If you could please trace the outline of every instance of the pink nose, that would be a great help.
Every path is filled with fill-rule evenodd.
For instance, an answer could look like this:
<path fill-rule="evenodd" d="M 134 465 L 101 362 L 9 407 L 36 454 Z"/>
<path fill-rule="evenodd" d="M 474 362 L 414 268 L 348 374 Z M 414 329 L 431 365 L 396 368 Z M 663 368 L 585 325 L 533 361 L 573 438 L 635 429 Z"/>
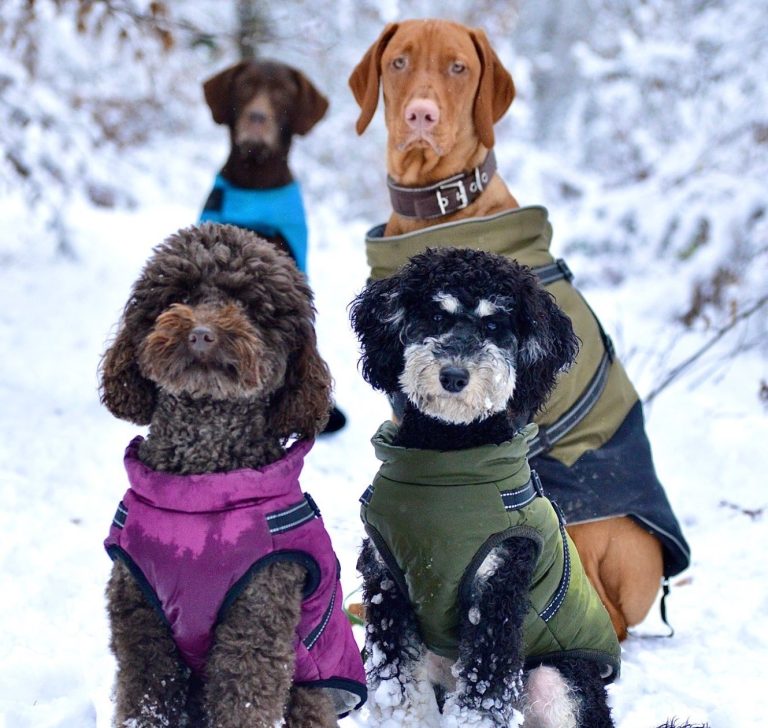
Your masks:
<path fill-rule="evenodd" d="M 439 121 L 440 115 L 439 109 L 435 103 L 428 99 L 415 99 L 406 106 L 404 113 L 405 120 L 409 127 L 417 131 L 429 131 L 433 129 Z"/>

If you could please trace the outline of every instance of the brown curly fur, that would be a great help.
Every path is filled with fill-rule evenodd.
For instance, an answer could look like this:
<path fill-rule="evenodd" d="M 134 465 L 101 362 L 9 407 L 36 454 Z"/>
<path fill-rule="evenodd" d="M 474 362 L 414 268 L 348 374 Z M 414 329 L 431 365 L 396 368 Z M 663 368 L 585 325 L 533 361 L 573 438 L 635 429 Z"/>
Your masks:
<path fill-rule="evenodd" d="M 183 474 L 226 471 L 242 467 L 260 467 L 281 458 L 287 437 L 313 437 L 323 428 L 330 406 L 331 375 L 317 351 L 311 290 L 288 257 L 253 234 L 236 227 L 208 224 L 181 230 L 158 246 L 134 285 L 114 341 L 101 360 L 101 400 L 115 416 L 150 427 L 138 453 L 141 460 L 153 469 Z M 274 562 L 257 573 L 217 626 L 204 680 L 195 677 L 181 659 L 166 623 L 147 600 L 125 565 L 116 561 L 107 588 L 112 650 L 117 660 L 115 725 L 140 728 L 196 726 L 216 728 L 270 727 L 284 718 L 288 726 L 307 728 L 337 725 L 331 701 L 320 691 L 292 686 L 294 633 L 299 620 L 305 572 L 299 564 Z M 204 333 L 205 345 L 195 344 Z"/>

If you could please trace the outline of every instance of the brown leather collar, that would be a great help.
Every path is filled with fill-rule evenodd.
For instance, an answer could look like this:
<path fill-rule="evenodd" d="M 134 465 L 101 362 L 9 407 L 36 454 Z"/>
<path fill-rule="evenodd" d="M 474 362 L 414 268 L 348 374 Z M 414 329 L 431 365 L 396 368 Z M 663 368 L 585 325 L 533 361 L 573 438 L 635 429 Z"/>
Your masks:
<path fill-rule="evenodd" d="M 427 219 L 437 218 L 451 214 L 466 207 L 480 196 L 491 179 L 497 168 L 494 152 L 490 150 L 482 164 L 467 172 L 463 172 L 425 187 L 406 187 L 397 185 L 390 176 L 387 180 L 392 206 L 396 213 L 406 218 Z"/>

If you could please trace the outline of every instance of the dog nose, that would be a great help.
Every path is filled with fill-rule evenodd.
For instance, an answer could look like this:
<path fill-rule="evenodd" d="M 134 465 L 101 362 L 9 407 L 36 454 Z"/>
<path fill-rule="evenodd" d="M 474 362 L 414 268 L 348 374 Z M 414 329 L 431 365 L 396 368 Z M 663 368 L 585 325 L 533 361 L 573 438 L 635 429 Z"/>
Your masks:
<path fill-rule="evenodd" d="M 432 130 L 439 123 L 440 113 L 438 107 L 434 102 L 428 99 L 415 99 L 406 106 L 404 113 L 405 120 L 409 127 L 415 130 L 424 132 Z"/>
<path fill-rule="evenodd" d="M 216 342 L 216 336 L 211 328 L 204 326 L 197 326 L 191 330 L 188 336 L 188 342 L 191 349 L 195 354 L 204 354 L 208 352 Z"/>
<path fill-rule="evenodd" d="M 467 386 L 469 379 L 469 373 L 467 369 L 461 367 L 447 366 L 440 369 L 439 379 L 442 386 L 445 390 L 454 393 L 461 391 Z"/>

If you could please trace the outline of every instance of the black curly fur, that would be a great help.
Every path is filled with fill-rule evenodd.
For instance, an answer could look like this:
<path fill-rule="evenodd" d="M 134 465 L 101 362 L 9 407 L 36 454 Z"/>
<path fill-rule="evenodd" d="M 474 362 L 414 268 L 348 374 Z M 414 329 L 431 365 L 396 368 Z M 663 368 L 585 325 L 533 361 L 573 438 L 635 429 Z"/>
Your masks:
<path fill-rule="evenodd" d="M 574 362 L 579 346 L 569 319 L 557 306 L 552 296 L 542 288 L 531 270 L 504 256 L 468 249 L 443 248 L 429 250 L 414 257 L 392 277 L 370 283 L 351 304 L 351 322 L 361 344 L 362 353 L 360 362 L 364 379 L 376 389 L 390 393 L 399 391 L 404 362 L 404 348 L 409 344 L 448 332 L 451 320 L 435 321 L 436 305 L 432 298 L 436 293 L 450 293 L 470 309 L 480 299 L 499 299 L 511 305 L 503 335 L 498 341 L 499 345 L 510 349 L 515 356 L 518 381 L 509 409 L 512 416 L 532 416 L 543 405 L 554 386 L 557 373 Z M 536 346 L 539 356 L 534 359 L 524 354 Z"/>
<path fill-rule="evenodd" d="M 575 692 L 580 710 L 579 719 L 581 725 L 591 728 L 610 728 L 614 725 L 606 699 L 605 689 L 600 674 L 599 667 L 596 663 L 586 660 L 571 658 L 566 658 L 557 661 L 556 666 L 558 670 Z"/>
<path fill-rule="evenodd" d="M 459 630 L 459 678 L 461 685 L 459 703 L 480 712 L 484 701 L 489 699 L 494 702 L 489 714 L 501 725 L 507 725 L 511 721 L 513 709 L 519 706 L 522 695 L 522 680 L 525 655 L 522 628 L 524 617 L 530 606 L 528 591 L 536 561 L 537 547 L 529 538 L 509 539 L 494 551 L 494 557 L 499 558 L 499 566 L 486 580 L 476 579 L 462 605 Z M 470 619 L 471 610 L 476 610 L 474 618 Z"/>
<path fill-rule="evenodd" d="M 368 676 L 375 684 L 381 677 L 381 671 L 385 669 L 389 677 L 403 673 L 407 674 L 409 667 L 423 656 L 424 646 L 420 637 L 417 619 L 412 606 L 398 588 L 386 566 L 382 563 L 369 539 L 364 539 L 357 567 L 363 578 L 363 598 L 366 605 L 366 647 L 369 657 Z M 380 664 L 372 661 L 374 646 L 384 658 Z"/>
<path fill-rule="evenodd" d="M 420 412 L 410 403 L 406 401 L 404 414 L 393 444 L 411 448 L 442 450 L 459 450 L 489 444 L 499 444 L 510 440 L 518 429 L 506 413 L 499 413 L 476 423 L 471 427 L 443 422 Z"/>
<path fill-rule="evenodd" d="M 454 450 L 507 441 L 515 434 L 519 421 L 525 422 L 543 405 L 555 383 L 558 372 L 572 363 L 579 347 L 570 323 L 530 270 L 506 258 L 481 251 L 445 248 L 418 254 L 393 277 L 369 284 L 351 304 L 351 321 L 362 348 L 361 365 L 364 377 L 374 388 L 399 396 L 409 346 L 439 341 L 428 353 L 451 362 L 468 362 L 490 342 L 501 355 L 494 360 L 505 372 L 508 366 L 514 370 L 514 389 L 506 404 L 469 422 L 452 422 L 420 410 L 418 393 L 408 395 L 395 443 L 403 447 Z M 529 608 L 529 588 L 538 553 L 537 546 L 528 538 L 512 538 L 496 546 L 488 557 L 493 562 L 488 574 L 474 578 L 461 595 L 458 635 L 459 658 L 454 668 L 457 689 L 444 695 L 448 702 L 486 716 L 499 726 L 508 725 L 515 709 L 525 710 L 523 620 Z M 359 564 L 364 577 L 368 648 L 385 658 L 367 666 L 374 683 L 424 656 L 413 608 L 409 606 L 371 543 L 365 542 Z M 561 673 L 578 699 L 580 728 L 608 728 L 612 724 L 599 669 L 586 661 L 568 658 Z M 456 303 L 455 313 L 434 300 L 440 294 L 449 294 Z M 480 300 L 497 304 L 493 314 L 476 314 Z M 486 326 L 488 318 L 494 322 L 493 329 Z M 382 581 L 392 588 L 381 590 Z M 441 699 L 443 686 L 436 686 Z"/>

